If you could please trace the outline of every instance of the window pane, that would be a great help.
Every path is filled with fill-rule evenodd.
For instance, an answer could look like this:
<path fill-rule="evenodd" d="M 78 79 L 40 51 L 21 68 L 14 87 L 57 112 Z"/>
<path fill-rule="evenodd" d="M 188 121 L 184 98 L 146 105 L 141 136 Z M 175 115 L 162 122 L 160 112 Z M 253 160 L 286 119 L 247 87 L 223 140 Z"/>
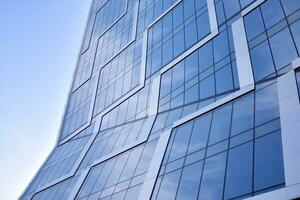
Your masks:
<path fill-rule="evenodd" d="M 172 39 L 169 40 L 163 44 L 162 60 L 162 65 L 165 65 L 171 61 L 173 57 L 172 53 L 173 49 L 172 43 Z"/>
<path fill-rule="evenodd" d="M 229 104 L 215 111 L 214 111 L 213 115 L 211 131 L 210 130 L 209 144 L 213 144 L 220 141 L 225 139 L 228 138 L 229 134 L 231 118 L 232 104 Z"/>
<path fill-rule="evenodd" d="M 281 0 L 281 1 L 283 5 L 284 10 L 288 16 L 289 15 L 292 14 L 292 13 L 300 8 L 300 4 L 298 0 Z"/>
<path fill-rule="evenodd" d="M 263 79 L 269 76 L 275 72 L 274 68 L 271 54 L 269 46 L 267 42 L 268 41 L 265 41 L 257 46 L 251 50 L 250 55 L 251 53 L 251 58 L 254 76 L 256 81 L 262 80 Z"/>
<path fill-rule="evenodd" d="M 191 200 L 193 199 L 197 199 L 198 192 L 200 181 L 203 163 L 202 161 L 201 161 L 194 164 L 188 166 L 183 169 L 182 176 L 178 190 L 176 199 L 187 199 Z"/>
<path fill-rule="evenodd" d="M 199 89 L 198 88 L 198 84 L 195 85 L 190 88 L 186 89 L 185 90 L 185 94 L 184 101 L 185 99 L 185 104 L 193 102 L 198 100 L 199 99 L 199 95 L 198 93 Z"/>
<path fill-rule="evenodd" d="M 259 7 L 244 17 L 244 20 L 246 32 L 248 40 L 249 41 L 251 40 L 260 34 L 265 31 L 265 30 L 261 14 Z"/>
<path fill-rule="evenodd" d="M 237 0 L 223 0 L 224 4 L 224 7 L 227 20 L 228 19 L 231 17 L 240 10 L 239 1 Z"/>
<path fill-rule="evenodd" d="M 169 161 L 171 161 L 181 157 L 185 155 L 187 150 L 189 140 L 193 125 L 194 124 L 190 122 L 190 123 L 183 125 L 176 129 L 176 133 L 169 159 Z"/>
<path fill-rule="evenodd" d="M 284 18 L 284 14 L 280 4 L 279 0 L 268 0 L 268 1 L 263 4 L 262 4 L 261 8 L 263 16 L 267 30 L 269 28 Z"/>
<path fill-rule="evenodd" d="M 203 13 L 201 16 L 200 15 L 197 19 L 198 38 L 198 40 L 204 39 L 203 38 L 203 37 L 210 33 L 210 28 L 208 12 Z M 196 2 L 201 2 L 198 0 L 196 0 Z"/>
<path fill-rule="evenodd" d="M 176 192 L 179 181 L 180 176 L 181 172 L 181 169 L 170 173 L 164 176 L 162 181 L 161 184 L 158 195 L 156 199 L 159 200 L 166 200 L 170 199 L 171 200 L 175 199 Z"/>
<path fill-rule="evenodd" d="M 198 52 L 196 51 L 185 59 L 185 82 L 189 81 L 191 79 L 197 75 L 198 73 Z"/>
<path fill-rule="evenodd" d="M 275 65 L 277 69 L 278 70 L 289 64 L 295 59 L 298 57 L 297 54 L 294 43 L 293 43 L 290 32 L 287 27 L 285 29 L 281 31 L 275 35 L 270 38 L 270 44 L 274 59 Z"/>
<path fill-rule="evenodd" d="M 172 74 L 172 70 L 169 70 L 163 74 L 161 80 L 160 93 L 160 97 L 164 97 L 165 96 L 171 92 L 171 88 Z"/>
<path fill-rule="evenodd" d="M 252 192 L 252 168 L 253 162 L 252 164 L 253 158 L 253 143 L 251 142 L 239 146 L 230 150 L 229 151 L 227 169 L 226 177 L 225 194 L 225 198 L 228 199 L 248 194 Z"/>
<path fill-rule="evenodd" d="M 241 98 L 234 102 L 233 109 L 232 123 L 231 134 L 232 136 L 247 130 L 253 127 L 254 119 L 254 95 L 252 94 L 245 97 Z"/>
<path fill-rule="evenodd" d="M 262 89 L 256 92 L 255 105 L 255 124 L 256 126 L 262 124 L 278 117 L 279 117 L 278 99 L 277 90 L 277 86 L 276 84 L 272 84 L 272 85 Z"/>
<path fill-rule="evenodd" d="M 184 84 L 184 63 L 183 61 L 177 64 L 177 65 L 173 67 L 172 84 L 172 91 L 173 91 Z"/>
<path fill-rule="evenodd" d="M 229 63 L 228 65 L 224 67 L 216 72 L 216 88 L 217 94 L 223 93 L 229 91 L 233 89 L 233 84 L 232 73 L 231 66 Z"/>
<path fill-rule="evenodd" d="M 222 199 L 225 173 L 226 159 L 226 152 L 225 152 L 209 158 L 205 161 L 205 164 L 202 177 L 202 178 L 199 196 L 198 200 L 199 199 Z"/>
<path fill-rule="evenodd" d="M 210 76 L 202 81 L 201 80 L 200 87 L 200 99 L 202 99 L 216 95 L 215 94 L 215 89 L 214 80 L 214 76 L 212 75 Z"/>
<path fill-rule="evenodd" d="M 182 53 L 185 49 L 184 42 L 184 31 L 182 30 L 180 31 L 173 37 L 173 42 L 174 50 L 173 54 L 175 58 L 176 57 Z"/>
<path fill-rule="evenodd" d="M 299 53 L 300 49 L 300 20 L 298 20 L 298 21 L 294 23 L 291 25 L 291 29 L 295 43 L 297 47 Z"/>
<path fill-rule="evenodd" d="M 226 30 L 222 32 L 213 40 L 214 48 L 214 62 L 217 62 L 223 58 L 227 55 L 229 54 L 229 50 L 228 41 L 227 31 Z"/>
<path fill-rule="evenodd" d="M 193 21 L 189 24 L 186 26 L 185 27 L 185 38 L 186 46 L 185 44 L 186 49 L 190 48 L 192 45 L 196 43 L 198 39 L 197 35 L 197 31 L 196 22 L 195 20 Z"/>
<path fill-rule="evenodd" d="M 199 54 L 199 72 L 201 72 L 208 68 L 208 67 L 212 66 L 213 62 L 213 57 L 212 46 L 212 42 L 210 42 L 206 44 L 198 50 Z"/>
<path fill-rule="evenodd" d="M 201 149 L 205 147 L 206 147 L 207 143 L 208 136 L 210 128 L 212 114 L 210 112 L 209 114 L 202 116 L 199 118 L 195 120 L 193 129 L 191 137 L 190 144 L 188 149 L 188 153 L 190 153 Z"/>
<path fill-rule="evenodd" d="M 279 131 L 265 136 L 256 140 L 255 145 L 255 158 L 254 165 L 255 163 L 254 174 L 254 190 L 256 191 L 284 183 L 284 174 L 283 157 L 282 152 L 281 135 Z"/>
<path fill-rule="evenodd" d="M 182 4 L 179 4 L 173 11 L 173 27 L 175 28 L 181 24 L 183 23 L 183 8 Z"/>

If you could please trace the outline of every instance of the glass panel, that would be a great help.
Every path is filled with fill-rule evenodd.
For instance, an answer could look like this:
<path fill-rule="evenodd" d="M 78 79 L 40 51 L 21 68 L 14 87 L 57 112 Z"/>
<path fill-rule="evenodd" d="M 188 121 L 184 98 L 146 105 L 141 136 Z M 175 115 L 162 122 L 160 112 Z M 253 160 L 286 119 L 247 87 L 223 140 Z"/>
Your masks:
<path fill-rule="evenodd" d="M 263 4 L 262 4 L 261 8 L 263 16 L 267 30 L 269 28 L 284 18 L 284 14 L 280 4 L 279 0 L 268 0 L 268 1 Z"/>
<path fill-rule="evenodd" d="M 229 104 L 225 106 L 215 111 L 214 111 L 213 115 L 211 131 L 210 130 L 209 145 L 210 145 L 228 138 L 229 135 L 231 118 L 232 104 Z"/>
<path fill-rule="evenodd" d="M 257 191 L 284 183 L 284 172 L 283 159 L 281 141 L 281 135 L 279 131 L 265 136 L 256 140 L 255 145 L 255 149 L 254 172 L 254 190 Z"/>
<path fill-rule="evenodd" d="M 222 199 L 223 193 L 224 179 L 225 175 L 226 157 L 226 152 L 219 154 L 209 158 L 205 161 L 204 167 L 201 184 L 200 191 L 198 199 Z"/>
<path fill-rule="evenodd" d="M 203 116 L 195 120 L 193 129 L 189 146 L 188 151 L 188 153 L 190 153 L 201 149 L 205 147 L 206 147 L 210 128 L 212 114 L 210 113 L 208 114 Z"/>
<path fill-rule="evenodd" d="M 255 124 L 256 126 L 262 124 L 278 117 L 279 115 L 278 101 L 277 88 L 277 84 L 273 84 L 256 92 L 255 105 Z"/>
<path fill-rule="evenodd" d="M 176 133 L 175 138 L 173 143 L 172 148 L 170 155 L 169 161 L 171 161 L 184 156 L 186 153 L 190 136 L 193 127 L 193 123 L 188 123 L 176 129 Z"/>
<path fill-rule="evenodd" d="M 260 10 L 259 7 L 244 17 L 244 20 L 245 28 L 248 40 L 249 41 L 261 34 L 261 33 L 265 31 L 264 25 Z"/>
<path fill-rule="evenodd" d="M 254 48 L 250 51 L 252 64 L 254 76 L 255 80 L 258 81 L 263 79 L 269 76 L 275 72 L 275 71 L 270 50 L 267 40 Z"/>
<path fill-rule="evenodd" d="M 270 44 L 272 52 L 274 59 L 275 65 L 277 69 L 278 70 L 289 64 L 295 59 L 298 57 L 296 51 L 295 46 L 291 37 L 290 31 L 286 27 L 285 29 L 281 31 L 275 35 L 270 38 Z"/>
<path fill-rule="evenodd" d="M 183 170 L 177 194 L 176 199 L 197 199 L 197 198 L 199 187 L 203 163 L 202 161 L 196 163 L 186 167 Z"/>
<path fill-rule="evenodd" d="M 171 200 L 175 199 L 176 192 L 179 181 L 179 180 L 181 173 L 181 169 L 172 172 L 164 176 L 163 180 L 162 180 L 160 188 L 158 195 L 156 199 L 159 200 Z"/>
<path fill-rule="evenodd" d="M 254 95 L 252 94 L 245 97 L 243 97 L 239 99 L 234 102 L 233 110 L 232 123 L 231 134 L 232 136 L 247 130 L 253 127 L 254 121 Z"/>
<path fill-rule="evenodd" d="M 252 192 L 252 165 L 253 159 L 253 144 L 254 143 L 250 142 L 229 150 L 227 170 L 226 176 L 225 195 L 225 199 L 230 199 L 248 194 Z"/>

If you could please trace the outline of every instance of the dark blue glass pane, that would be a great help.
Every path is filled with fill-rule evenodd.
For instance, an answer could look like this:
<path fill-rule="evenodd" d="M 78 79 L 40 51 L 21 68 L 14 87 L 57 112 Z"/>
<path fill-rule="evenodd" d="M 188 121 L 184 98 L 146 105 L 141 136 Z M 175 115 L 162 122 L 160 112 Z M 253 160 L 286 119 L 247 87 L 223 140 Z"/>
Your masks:
<path fill-rule="evenodd" d="M 161 80 L 160 93 L 160 97 L 164 97 L 165 96 L 171 92 L 171 88 L 172 74 L 172 70 L 169 70 L 163 74 Z"/>
<path fill-rule="evenodd" d="M 191 79 L 197 75 L 198 73 L 198 53 L 197 51 L 187 57 L 185 60 L 185 82 L 189 81 Z"/>
<path fill-rule="evenodd" d="M 169 39 L 168 41 L 163 44 L 162 60 L 162 65 L 165 65 L 171 61 L 173 57 L 172 52 L 173 48 L 172 43 L 172 39 Z"/>
<path fill-rule="evenodd" d="M 226 152 L 219 154 L 209 158 L 205 161 L 205 164 L 203 172 L 201 184 L 200 191 L 198 199 L 222 199 L 224 182 L 225 173 L 226 159 Z"/>
<path fill-rule="evenodd" d="M 197 18 L 197 22 L 198 36 L 198 40 L 204 39 L 202 38 L 210 33 L 210 26 L 208 12 L 206 12 L 204 13 L 198 17 Z"/>
<path fill-rule="evenodd" d="M 181 24 L 183 23 L 183 8 L 182 3 L 178 5 L 177 5 L 173 11 L 173 27 L 175 28 Z"/>
<path fill-rule="evenodd" d="M 230 150 L 229 151 L 227 169 L 226 177 L 225 194 L 225 199 L 230 199 L 248 194 L 252 192 L 252 177 L 253 155 L 253 143 L 251 142 L 239 146 Z"/>
<path fill-rule="evenodd" d="M 184 168 L 182 173 L 182 177 L 179 185 L 177 194 L 176 199 L 188 199 L 192 200 L 193 199 L 197 199 L 198 191 L 201 178 L 202 169 L 203 163 L 202 161 L 195 163 Z"/>
<path fill-rule="evenodd" d="M 256 140 L 255 143 L 254 178 L 254 190 L 257 191 L 284 183 L 284 173 L 283 158 L 282 151 L 281 136 L 280 131 L 273 133 L 265 136 Z"/>
<path fill-rule="evenodd" d="M 265 30 L 264 26 L 263 21 L 259 7 L 244 17 L 244 20 L 245 28 L 248 40 L 249 41 L 256 37 L 260 34 L 264 32 Z"/>
<path fill-rule="evenodd" d="M 154 51 L 152 55 L 152 64 L 151 73 L 153 73 L 157 71 L 161 68 L 161 62 L 162 58 L 161 60 L 162 48 L 160 47 Z"/>
<path fill-rule="evenodd" d="M 297 21 L 291 25 L 291 29 L 294 40 L 298 50 L 299 53 L 300 51 L 300 20 Z"/>
<path fill-rule="evenodd" d="M 275 71 L 271 54 L 269 46 L 267 41 L 265 41 L 254 48 L 250 51 L 252 64 L 254 76 L 255 80 L 258 81 L 263 79 L 269 76 L 275 72 Z"/>
<path fill-rule="evenodd" d="M 185 0 L 184 2 L 183 0 L 184 12 L 184 17 L 185 21 L 187 19 L 195 13 L 195 7 L 194 0 Z"/>
<path fill-rule="evenodd" d="M 216 72 L 216 90 L 217 94 L 218 94 L 232 90 L 234 86 L 233 87 L 233 82 L 231 66 L 229 63 L 228 65 L 224 67 Z"/>
<path fill-rule="evenodd" d="M 175 199 L 176 192 L 178 185 L 181 173 L 181 169 L 172 172 L 164 176 L 162 180 L 160 188 L 158 193 L 157 200 L 171 200 Z"/>
<path fill-rule="evenodd" d="M 212 75 L 207 78 L 201 81 L 200 86 L 200 99 L 202 99 L 213 96 L 214 94 L 215 96 L 215 91 L 214 76 Z"/>
<path fill-rule="evenodd" d="M 213 40 L 214 52 L 214 62 L 216 62 L 220 60 L 225 57 L 225 56 L 229 54 L 229 46 L 227 32 L 226 30 L 222 32 Z"/>
<path fill-rule="evenodd" d="M 173 67 L 172 86 L 172 91 L 173 91 L 184 84 L 184 63 L 183 61 L 177 64 L 177 65 Z"/>
<path fill-rule="evenodd" d="M 195 120 L 190 142 L 188 150 L 188 153 L 192 153 L 193 152 L 201 149 L 205 147 L 206 147 L 209 133 L 211 121 L 212 114 L 210 113 L 208 114 L 203 116 Z"/>
<path fill-rule="evenodd" d="M 234 102 L 233 109 L 232 123 L 231 134 L 232 136 L 245 131 L 253 127 L 254 121 L 254 95 L 252 94 L 241 98 Z"/>
<path fill-rule="evenodd" d="M 185 45 L 187 50 L 189 48 L 196 43 L 198 39 L 197 34 L 197 32 L 196 21 L 192 21 L 191 23 L 185 26 Z"/>
<path fill-rule="evenodd" d="M 230 129 L 231 117 L 232 108 L 232 104 L 229 104 L 225 106 L 214 111 L 213 116 L 212 123 L 209 140 L 209 144 L 213 144 L 217 142 L 221 141 L 227 138 L 228 138 Z"/>
<path fill-rule="evenodd" d="M 173 26 L 172 28 L 172 13 L 167 14 L 165 17 L 164 15 L 162 22 L 163 24 L 162 28 L 163 26 L 163 37 L 167 36 L 172 30 Z"/>
<path fill-rule="evenodd" d="M 176 57 L 182 53 L 185 49 L 184 40 L 184 31 L 182 30 L 180 31 L 175 35 L 174 34 L 173 41 L 173 45 L 174 47 L 173 52 L 174 50 L 173 54 L 175 58 Z"/>
<path fill-rule="evenodd" d="M 199 72 L 201 72 L 208 68 L 208 67 L 212 66 L 213 62 L 213 55 L 212 46 L 212 42 L 210 42 L 206 44 L 198 50 L 199 54 Z"/>
<path fill-rule="evenodd" d="M 298 0 L 281 0 L 284 10 L 286 14 L 286 15 L 290 15 L 291 14 L 297 10 L 300 9 L 300 4 Z"/>
<path fill-rule="evenodd" d="M 285 28 L 285 29 L 276 34 L 270 38 L 270 44 L 275 64 L 277 70 L 278 70 L 289 64 L 295 59 L 298 57 L 295 46 L 292 39 L 290 32 L 288 28 Z"/>
<path fill-rule="evenodd" d="M 193 123 L 189 123 L 182 126 L 180 126 L 177 130 L 176 128 L 176 133 L 175 137 L 170 154 L 169 161 L 171 161 L 181 157 L 185 155 L 187 150 L 189 140 L 193 126 Z"/>
<path fill-rule="evenodd" d="M 239 1 L 237 0 L 223 0 L 224 4 L 224 7 L 227 20 L 228 19 L 238 12 L 240 10 Z"/>
<path fill-rule="evenodd" d="M 269 0 L 262 4 L 261 9 L 262 13 L 265 23 L 267 29 L 274 25 L 284 18 L 284 14 L 280 4 L 280 1 L 278 0 Z"/>
<path fill-rule="evenodd" d="M 256 126 L 262 124 L 278 117 L 279 117 L 278 99 L 277 88 L 277 84 L 273 84 L 256 92 L 255 105 L 255 124 Z"/>
<path fill-rule="evenodd" d="M 199 93 L 198 95 L 199 89 L 198 87 L 200 86 L 197 84 L 195 84 L 195 85 L 189 88 L 185 89 L 185 96 L 184 98 L 185 104 L 193 102 L 198 100 L 199 98 Z"/>

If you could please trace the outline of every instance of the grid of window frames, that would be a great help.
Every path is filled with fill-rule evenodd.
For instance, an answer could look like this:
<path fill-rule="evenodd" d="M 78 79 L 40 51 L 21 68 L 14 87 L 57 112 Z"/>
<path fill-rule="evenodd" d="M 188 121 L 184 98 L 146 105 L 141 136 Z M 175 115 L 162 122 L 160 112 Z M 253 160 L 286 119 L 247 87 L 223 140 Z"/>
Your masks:
<path fill-rule="evenodd" d="M 125 123 L 138 119 L 145 117 L 146 117 L 148 113 L 148 109 L 150 105 L 149 98 L 151 92 L 150 88 L 151 84 L 151 82 L 146 82 L 144 88 L 139 91 L 113 109 L 102 117 L 101 126 L 101 130 L 116 126 Z"/>
<path fill-rule="evenodd" d="M 299 56 L 300 44 L 300 5 L 298 1 L 288 0 L 269 0 L 251 12 L 244 18 L 246 31 L 249 45 L 250 53 L 253 69 L 255 80 L 258 81 L 274 76 L 279 75 L 291 69 L 291 62 Z"/>
<path fill-rule="evenodd" d="M 84 169 L 91 165 L 95 161 L 99 159 L 104 156 L 108 155 L 113 152 L 127 145 L 134 144 L 138 140 L 147 137 L 153 122 L 153 118 L 149 117 L 150 118 L 145 118 L 129 123 L 116 127 L 100 131 L 97 136 L 92 145 L 89 151 L 82 162 L 79 169 Z"/>
<path fill-rule="evenodd" d="M 206 100 L 216 96 L 217 95 L 223 95 L 229 92 L 231 92 L 239 88 L 238 78 L 235 57 L 230 55 L 231 52 L 229 46 L 229 33 L 226 31 L 230 29 L 226 29 L 211 41 L 207 43 L 198 50 L 191 54 L 162 75 L 161 80 L 161 85 L 159 107 L 160 111 L 171 109 L 182 105 L 201 100 Z"/>
<path fill-rule="evenodd" d="M 96 50 L 96 43 L 92 43 L 89 49 L 79 56 L 79 58 L 77 66 L 75 73 L 74 82 L 73 81 L 72 91 L 74 91 L 77 89 L 90 78 L 92 73 L 94 61 L 94 58 Z"/>
<path fill-rule="evenodd" d="M 136 13 L 135 7 L 136 5 L 136 0 L 133 1 L 135 2 L 129 1 L 128 5 L 128 9 L 125 15 L 106 32 L 99 38 L 95 60 L 95 65 L 99 68 L 103 67 L 109 60 L 116 56 L 119 52 L 120 51 L 134 39 L 133 37 L 134 28 L 134 20 Z"/>
<path fill-rule="evenodd" d="M 59 178 L 69 174 L 71 171 L 74 165 L 88 141 L 90 137 L 86 136 L 71 141 L 57 147 L 55 149 L 51 154 L 33 181 L 30 186 L 26 191 L 23 196 L 25 197 L 26 195 L 31 194 L 38 189 Z M 91 131 L 91 129 L 88 130 Z"/>
<path fill-rule="evenodd" d="M 127 2 L 127 0 L 109 0 L 104 4 L 98 12 L 97 12 L 95 21 L 94 30 L 95 33 L 93 33 L 94 40 L 95 38 L 99 38 L 102 34 L 106 32 L 113 23 L 126 12 L 127 6 L 126 8 Z"/>
<path fill-rule="evenodd" d="M 148 26 L 164 12 L 172 6 L 178 0 L 140 0 L 139 12 L 138 23 L 138 27 L 137 31 L 138 35 L 144 32 Z"/>
<path fill-rule="evenodd" d="M 89 17 L 87 22 L 86 29 L 84 35 L 83 41 L 82 42 L 81 53 L 83 53 L 89 48 L 93 31 L 94 26 L 95 22 L 96 15 L 98 11 L 108 0 L 95 0 L 94 2 L 93 0 L 91 7 Z M 92 42 L 94 42 L 93 40 Z"/>
<path fill-rule="evenodd" d="M 152 198 L 157 199 L 182 198 L 219 199 L 230 199 L 243 198 L 275 189 L 284 185 L 284 180 L 279 117 L 276 84 L 273 80 L 276 75 L 280 75 L 290 69 L 290 64 L 300 53 L 300 5 L 298 0 L 268 0 L 244 17 L 244 22 L 255 80 L 258 82 L 255 93 L 251 93 L 195 119 L 173 130 Z M 85 200 L 96 199 L 134 199 L 138 194 L 142 184 L 156 144 L 153 140 L 159 137 L 160 133 L 169 128 L 174 122 L 191 113 L 210 104 L 238 87 L 230 24 L 240 17 L 240 11 L 256 0 L 214 0 L 219 28 L 219 35 L 161 76 L 160 109 L 147 144 L 138 146 L 93 167 L 79 192 L 77 198 Z M 122 85 L 129 84 L 131 78 L 130 90 L 134 88 L 133 80 L 138 73 L 141 50 L 141 35 L 148 25 L 178 0 L 128 0 L 128 12 L 99 39 L 97 35 L 101 35 L 110 24 L 103 25 L 101 21 L 95 22 L 97 13 L 113 0 L 94 0 L 82 47 L 82 52 L 74 79 L 73 92 L 70 97 L 62 129 L 61 140 L 86 123 L 94 84 L 95 79 L 89 80 L 95 54 L 97 49 L 97 59 L 93 73 L 102 68 L 100 75 L 100 81 L 108 79 L 104 85 L 99 86 L 97 101 L 106 100 L 108 96 L 115 101 L 120 93 L 120 77 L 110 77 L 121 69 Z M 147 78 L 175 58 L 210 32 L 206 1 L 202 0 L 184 0 L 149 29 L 147 64 Z M 132 130 L 139 129 L 141 122 L 146 123 L 146 118 L 150 89 L 148 78 L 145 88 L 128 99 L 104 116 L 99 134 L 95 140 L 95 146 L 90 149 L 86 157 L 99 158 L 101 147 L 105 147 L 101 142 L 107 135 L 107 141 L 112 141 L 112 149 L 119 148 L 122 141 L 132 136 L 146 134 L 141 127 L 139 132 Z M 45 165 L 51 167 L 57 165 L 57 169 L 35 179 L 21 199 L 28 199 L 39 187 L 55 179 L 55 173 L 63 175 L 73 166 L 76 157 L 81 152 L 93 130 L 91 126 L 65 144 L 58 146 Z M 68 179 L 36 194 L 33 199 L 64 199 L 77 179 L 77 174 L 72 179 Z M 123 47 L 131 41 L 134 7 L 139 1 L 137 40 L 128 49 Z M 109 9 L 115 9 L 111 22 L 124 11 L 124 5 L 118 5 L 119 1 Z M 129 67 L 126 63 L 128 54 L 139 55 Z M 115 90 L 105 97 L 100 94 L 105 87 Z M 207 85 L 201 90 L 201 84 L 209 75 L 213 77 Z M 122 49 L 124 54 L 104 65 Z M 201 97 L 201 91 L 210 93 L 207 98 Z M 296 77 L 299 90 L 300 76 L 298 71 Z M 132 76 L 125 76 L 133 69 Z M 185 72 L 177 75 L 180 68 Z M 112 139 L 114 134 L 119 136 Z M 96 44 L 99 40 L 98 49 Z M 121 60 L 126 57 L 126 61 Z"/>
<path fill-rule="evenodd" d="M 94 90 L 95 90 L 96 78 L 94 77 L 88 81 L 70 95 L 67 108 L 65 112 L 65 114 L 61 132 L 60 135 L 60 140 L 64 139 L 65 138 L 89 121 L 89 117 L 91 108 L 93 102 Z"/>
<path fill-rule="evenodd" d="M 68 179 L 42 191 L 34 195 L 32 199 L 30 200 L 58 200 L 67 199 L 69 196 L 71 192 L 79 177 L 80 176 L 75 176 L 73 177 Z"/>
<path fill-rule="evenodd" d="M 110 159 L 97 165 L 92 167 L 79 192 L 76 198 L 81 200 L 94 199 L 124 199 L 129 200 L 136 199 L 139 193 L 144 180 L 145 175 L 148 170 L 157 142 L 157 140 L 153 140 L 146 143 Z"/>
<path fill-rule="evenodd" d="M 147 77 L 161 69 L 164 66 L 202 39 L 210 33 L 210 28 L 209 17 L 207 7 L 207 0 L 184 0 L 177 5 L 169 12 L 165 15 L 159 20 L 149 29 L 148 34 L 147 57 Z"/>
<path fill-rule="evenodd" d="M 271 188 L 284 186 L 284 173 L 279 114 L 277 90 L 277 83 L 269 83 L 262 86 L 254 92 L 239 98 L 178 127 L 173 130 L 160 171 L 152 199 L 231 199 L 251 196 Z"/>
<path fill-rule="evenodd" d="M 94 114 L 98 114 L 106 108 L 122 97 L 134 88 L 140 83 L 141 58 L 142 46 L 142 40 L 140 39 L 132 44 L 114 59 L 104 67 L 100 70 L 100 78 L 97 93 Z"/>

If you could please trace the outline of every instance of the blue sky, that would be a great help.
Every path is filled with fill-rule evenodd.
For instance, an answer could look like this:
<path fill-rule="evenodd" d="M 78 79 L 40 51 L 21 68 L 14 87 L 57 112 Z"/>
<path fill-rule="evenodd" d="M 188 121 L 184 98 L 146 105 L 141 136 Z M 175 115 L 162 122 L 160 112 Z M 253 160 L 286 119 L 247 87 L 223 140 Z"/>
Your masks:
<path fill-rule="evenodd" d="M 3 200 L 17 199 L 40 166 L 54 145 L 71 81 L 72 72 L 75 66 L 86 22 L 91 0 L 0 0 L 0 98 L 0 196 Z"/>

